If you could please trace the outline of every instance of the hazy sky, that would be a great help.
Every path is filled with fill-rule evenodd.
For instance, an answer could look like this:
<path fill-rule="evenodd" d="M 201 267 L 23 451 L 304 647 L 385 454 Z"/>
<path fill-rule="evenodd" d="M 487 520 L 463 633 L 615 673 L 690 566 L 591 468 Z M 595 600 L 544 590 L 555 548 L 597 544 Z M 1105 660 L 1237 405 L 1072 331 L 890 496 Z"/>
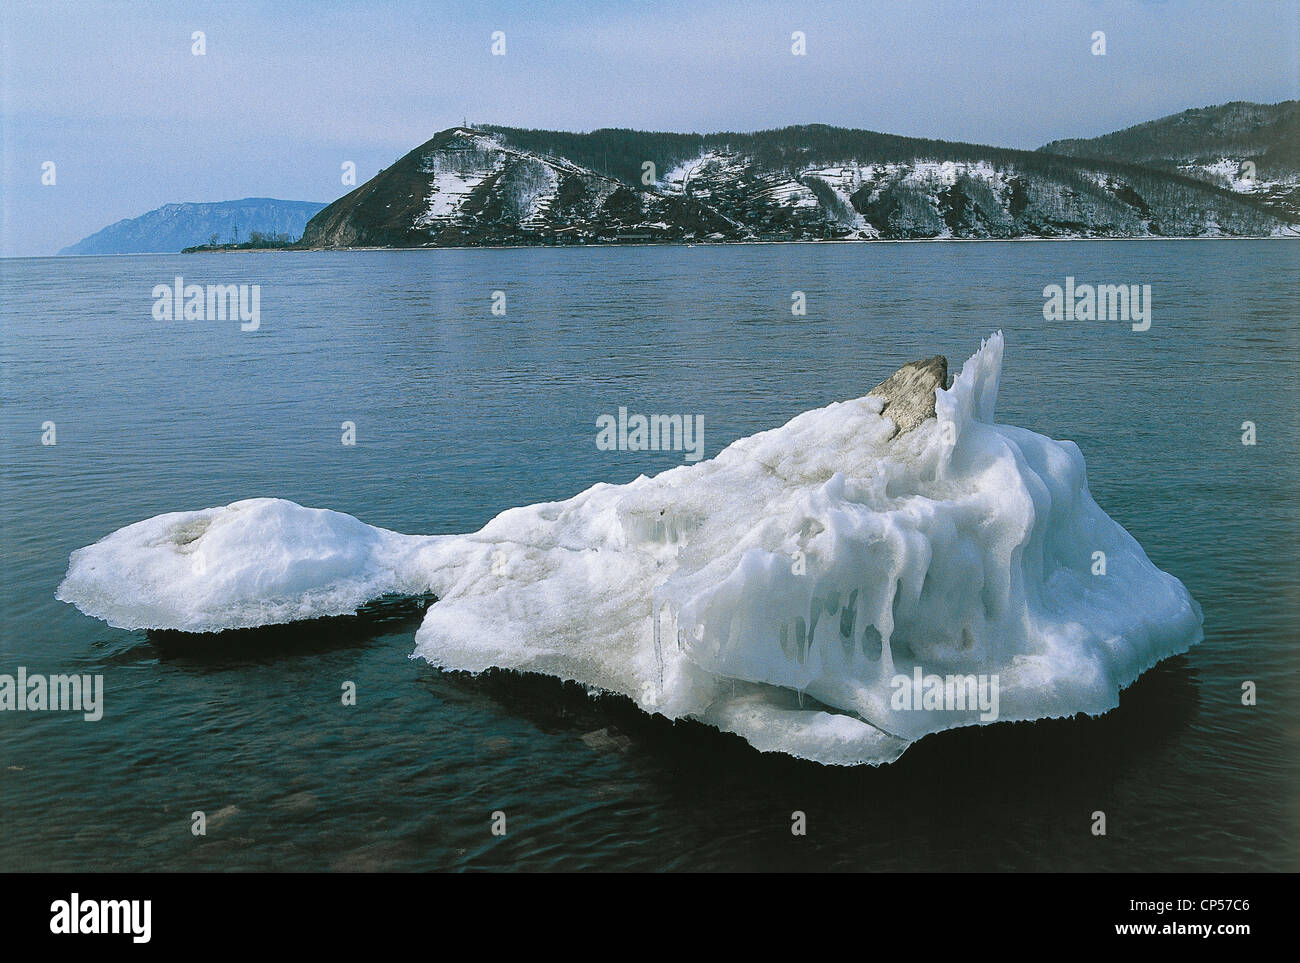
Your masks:
<path fill-rule="evenodd" d="M 196 3 L 3 1 L 3 223 L 0 250 L 5 256 L 49 254 L 119 219 L 175 201 L 213 201 L 255 196 L 328 201 L 344 193 L 340 164 L 356 162 L 358 184 L 444 127 L 463 121 L 578 130 L 609 126 L 685 131 L 746 130 L 815 122 L 1026 148 L 1063 136 L 1091 136 L 1191 107 L 1240 100 L 1271 102 L 1297 97 L 1300 73 L 1300 0 L 888 0 L 884 2 L 673 2 L 349 2 L 345 0 Z M 806 33 L 807 56 L 791 54 L 791 33 Z M 1089 52 L 1096 29 L 1106 32 L 1107 56 Z M 491 55 L 491 34 L 505 31 L 506 56 Z M 42 163 L 56 162 L 56 185 L 41 185 Z M 206 54 L 192 54 L 192 32 L 205 32 Z"/>

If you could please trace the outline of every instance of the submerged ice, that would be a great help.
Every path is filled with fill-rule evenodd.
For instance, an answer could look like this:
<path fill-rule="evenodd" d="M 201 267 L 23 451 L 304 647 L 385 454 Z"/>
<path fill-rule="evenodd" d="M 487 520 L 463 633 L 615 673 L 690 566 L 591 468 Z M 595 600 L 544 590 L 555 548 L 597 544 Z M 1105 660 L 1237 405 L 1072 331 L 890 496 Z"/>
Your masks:
<path fill-rule="evenodd" d="M 950 727 L 992 721 L 977 694 L 995 686 L 997 720 L 1022 720 L 1107 711 L 1144 669 L 1200 640 L 1200 610 L 1179 581 L 1156 568 L 1133 538 L 1093 502 L 1078 446 L 993 421 L 1004 346 L 998 333 L 968 360 L 950 388 L 926 365 L 908 366 L 868 396 L 800 414 L 784 426 L 735 441 L 714 458 L 620 485 L 599 484 L 567 500 L 509 509 L 469 536 L 411 536 L 372 527 L 350 516 L 275 499 L 254 499 L 204 511 L 167 514 L 131 525 L 74 554 L 58 597 L 116 626 L 208 632 L 347 613 L 381 594 L 431 592 L 437 596 L 416 636 L 415 655 L 444 668 L 476 672 L 495 667 L 550 674 L 626 695 L 648 711 L 698 720 L 741 735 L 756 747 L 834 764 L 891 762 L 916 738 Z M 932 698 L 935 678 L 969 699 Z"/>

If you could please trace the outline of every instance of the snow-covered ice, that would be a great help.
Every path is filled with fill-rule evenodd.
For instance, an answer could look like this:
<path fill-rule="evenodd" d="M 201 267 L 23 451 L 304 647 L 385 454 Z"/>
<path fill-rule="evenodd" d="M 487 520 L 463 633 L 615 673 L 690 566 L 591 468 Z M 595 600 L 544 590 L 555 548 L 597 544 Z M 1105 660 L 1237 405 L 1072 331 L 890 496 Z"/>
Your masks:
<path fill-rule="evenodd" d="M 416 636 L 414 655 L 444 668 L 476 672 L 495 667 L 544 673 L 626 695 L 648 711 L 696 719 L 739 734 L 756 747 L 832 764 L 888 763 L 926 733 L 982 722 L 979 709 L 901 708 L 894 696 L 912 674 L 997 676 L 1000 721 L 1107 712 L 1142 671 L 1201 640 L 1201 610 L 1179 581 L 1153 566 L 1139 544 L 1092 500 L 1078 446 L 993 421 L 1004 345 L 997 333 L 966 363 L 951 388 L 936 390 L 936 416 L 900 435 L 874 395 L 803 413 L 779 428 L 737 440 L 714 458 L 620 485 L 598 484 L 568 500 L 507 509 L 474 535 L 408 536 L 368 526 L 353 517 L 274 499 L 255 499 L 204 511 L 164 515 L 132 525 L 74 553 L 57 597 L 119 627 L 212 631 L 348 612 L 379 594 L 432 592 L 437 596 Z M 1094 574 L 1099 551 L 1105 555 L 1105 574 Z"/>
<path fill-rule="evenodd" d="M 281 499 L 256 498 L 198 511 L 167 513 L 125 527 L 72 555 L 67 575 L 56 596 L 115 626 L 131 629 L 172 629 L 189 632 L 214 632 L 354 613 L 363 603 L 386 594 L 420 594 L 421 578 L 411 567 L 412 550 L 429 539 L 372 527 L 347 514 L 309 508 Z"/>

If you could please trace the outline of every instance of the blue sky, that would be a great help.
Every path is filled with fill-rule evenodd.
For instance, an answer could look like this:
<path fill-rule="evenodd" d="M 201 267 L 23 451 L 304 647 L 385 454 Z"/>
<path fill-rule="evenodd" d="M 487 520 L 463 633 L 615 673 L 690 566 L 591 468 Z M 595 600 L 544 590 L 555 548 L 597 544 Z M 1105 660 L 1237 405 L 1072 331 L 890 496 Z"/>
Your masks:
<path fill-rule="evenodd" d="M 360 183 L 444 127 L 463 121 L 581 130 L 610 126 L 671 130 L 746 130 L 815 122 L 1028 148 L 1062 136 L 1091 136 L 1191 107 L 1237 100 L 1272 102 L 1296 97 L 1300 75 L 1300 0 L 1058 0 L 888 0 L 884 2 L 526 2 L 293 2 L 151 3 L 3 0 L 3 219 L 0 254 L 47 255 L 116 220 L 174 201 L 213 201 L 255 196 L 328 201 L 344 193 L 339 165 L 353 160 Z M 790 36 L 797 29 L 807 35 L 807 57 L 792 56 Z M 1094 30 L 1106 31 L 1107 56 L 1089 52 Z M 506 56 L 491 56 L 491 33 L 506 33 Z M 56 162 L 57 184 L 41 185 L 43 162 Z M 196 29 L 206 33 L 205 56 L 190 52 Z"/>

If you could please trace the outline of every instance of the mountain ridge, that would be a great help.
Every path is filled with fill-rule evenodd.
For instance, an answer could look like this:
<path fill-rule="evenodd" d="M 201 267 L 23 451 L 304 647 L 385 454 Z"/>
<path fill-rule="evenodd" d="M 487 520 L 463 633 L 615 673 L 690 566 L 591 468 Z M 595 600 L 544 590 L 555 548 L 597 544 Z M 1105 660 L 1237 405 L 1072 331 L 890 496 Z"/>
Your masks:
<path fill-rule="evenodd" d="M 1193 108 L 1091 138 L 1076 138 L 1053 141 L 1038 149 L 1042 152 L 1081 158 L 1124 158 L 1147 167 L 1180 173 L 1249 196 L 1282 215 L 1300 213 L 1300 101 L 1290 100 L 1272 104 L 1235 101 L 1219 105 Z"/>
<path fill-rule="evenodd" d="M 1190 173 L 1156 169 L 1113 157 L 1084 159 L 1044 150 L 1028 151 L 812 124 L 750 133 L 687 134 L 608 129 L 579 133 L 462 125 L 445 129 L 315 216 L 305 228 L 301 248 L 400 247 L 695 241 L 1041 237 L 1260 236 L 1295 233 L 1298 215 Z"/>
<path fill-rule="evenodd" d="M 209 242 L 214 234 L 221 240 L 231 239 L 233 230 L 245 239 L 255 231 L 264 234 L 288 234 L 293 239 L 299 238 L 311 217 L 328 205 L 320 202 L 295 201 L 261 197 L 250 197 L 237 200 L 214 202 L 182 202 L 165 204 L 136 217 L 122 219 L 60 250 L 59 255 L 82 255 L 144 253 L 179 253 L 184 248 Z"/>

